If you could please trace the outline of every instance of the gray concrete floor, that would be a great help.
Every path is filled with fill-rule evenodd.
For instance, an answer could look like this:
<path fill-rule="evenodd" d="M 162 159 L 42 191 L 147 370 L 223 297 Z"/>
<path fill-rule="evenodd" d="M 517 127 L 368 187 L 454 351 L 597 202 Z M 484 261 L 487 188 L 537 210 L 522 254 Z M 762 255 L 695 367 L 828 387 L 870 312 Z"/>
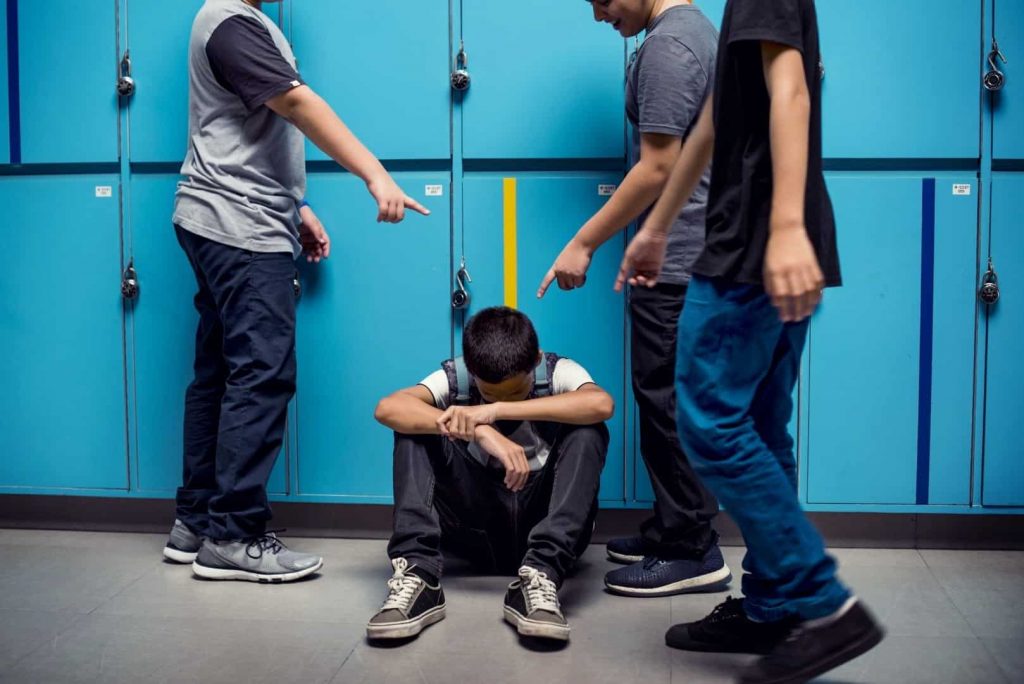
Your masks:
<path fill-rule="evenodd" d="M 162 563 L 160 553 L 164 540 L 160 535 L 0 530 L 0 682 L 230 682 L 375 683 L 408 682 L 475 684 L 572 682 L 582 684 L 645 682 L 701 684 L 729 682 L 748 657 L 678 652 L 663 646 L 663 632 L 673 623 L 701 618 L 726 594 L 631 600 L 604 593 L 601 577 L 612 566 L 598 544 L 587 551 L 580 573 L 563 587 L 562 603 L 573 630 L 570 645 L 560 650 L 533 650 L 521 644 L 514 631 L 502 621 L 501 605 L 506 577 L 446 576 L 447 619 L 427 629 L 418 639 L 394 649 L 367 645 L 363 625 L 384 598 L 389 570 L 382 541 L 294 539 L 293 547 L 322 554 L 327 561 L 321 575 L 307 582 L 277 586 L 196 580 L 187 567 Z M 888 638 L 871 653 L 819 680 L 827 683 L 1024 683 L 1024 552 L 932 551 L 856 549 L 836 551 L 845 581 L 871 606 L 888 627 Z M 735 572 L 739 569 L 742 549 L 728 548 L 725 556 Z"/>

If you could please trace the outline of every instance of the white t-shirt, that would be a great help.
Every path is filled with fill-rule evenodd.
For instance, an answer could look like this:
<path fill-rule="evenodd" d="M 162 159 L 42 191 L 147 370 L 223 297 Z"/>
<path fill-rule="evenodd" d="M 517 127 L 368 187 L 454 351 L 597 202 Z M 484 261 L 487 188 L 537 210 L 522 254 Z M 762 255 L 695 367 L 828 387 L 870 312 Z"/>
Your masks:
<path fill-rule="evenodd" d="M 524 448 L 531 472 L 543 468 L 552 446 L 544 441 L 531 422 L 525 420 L 518 429 L 507 437 Z M 574 391 L 586 384 L 594 382 L 590 374 L 579 364 L 571 359 L 560 358 L 556 364 L 551 379 L 552 396 Z M 438 369 L 418 384 L 425 386 L 431 392 L 436 407 L 443 410 L 449 407 L 449 385 L 447 375 L 443 369 Z M 503 468 L 500 462 L 481 449 L 474 441 L 469 444 L 469 453 L 482 464 Z"/>

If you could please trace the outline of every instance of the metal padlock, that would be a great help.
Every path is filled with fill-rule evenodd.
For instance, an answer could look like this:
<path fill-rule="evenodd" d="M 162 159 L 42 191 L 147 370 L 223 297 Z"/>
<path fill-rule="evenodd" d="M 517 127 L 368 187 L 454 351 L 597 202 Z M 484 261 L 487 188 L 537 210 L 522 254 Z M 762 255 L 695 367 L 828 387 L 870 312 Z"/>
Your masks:
<path fill-rule="evenodd" d="M 991 305 L 996 303 L 1000 296 L 1000 289 L 998 283 L 998 277 L 993 267 L 991 258 L 989 260 L 988 269 L 983 276 L 981 286 L 979 292 L 979 298 L 986 304 Z"/>
<path fill-rule="evenodd" d="M 136 87 L 135 82 L 131 76 L 131 62 L 129 52 L 126 50 L 119 66 L 119 75 L 116 88 L 119 96 L 124 97 L 130 97 L 134 94 Z"/>
<path fill-rule="evenodd" d="M 139 286 L 136 272 L 131 261 L 123 273 L 121 284 L 121 293 L 124 299 L 129 300 L 135 299 L 139 293 Z"/>
<path fill-rule="evenodd" d="M 989 70 L 983 77 L 983 84 L 985 88 L 991 92 L 998 92 L 1004 87 L 1006 79 L 1005 74 L 1000 70 L 996 61 L 997 59 L 1006 64 L 1007 60 L 1000 50 L 997 41 L 993 38 L 992 48 L 988 56 Z"/>
<path fill-rule="evenodd" d="M 466 286 L 467 283 L 471 283 L 472 279 L 469 275 L 464 259 L 461 265 L 455 276 L 456 288 L 452 293 L 451 298 L 451 305 L 453 309 L 460 310 L 466 309 L 470 305 L 471 299 L 471 295 Z"/>
<path fill-rule="evenodd" d="M 468 57 L 464 49 L 464 45 L 460 42 L 460 48 L 455 59 L 455 68 L 450 77 L 451 86 L 455 91 L 462 92 L 466 91 L 469 87 L 471 82 L 471 77 L 468 71 Z"/>

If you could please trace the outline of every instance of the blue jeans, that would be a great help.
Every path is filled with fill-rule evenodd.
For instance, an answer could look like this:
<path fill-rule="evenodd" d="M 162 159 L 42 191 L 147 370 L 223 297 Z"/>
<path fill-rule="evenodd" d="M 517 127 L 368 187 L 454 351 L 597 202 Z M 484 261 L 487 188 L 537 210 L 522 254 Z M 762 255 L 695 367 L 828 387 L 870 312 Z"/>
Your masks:
<path fill-rule="evenodd" d="M 792 397 L 809 322 L 783 324 L 762 287 L 693 277 L 680 322 L 677 353 L 677 417 L 681 440 L 695 470 L 739 525 L 747 546 L 743 584 L 746 612 L 754 621 L 774 621 L 794 616 L 805 620 L 823 617 L 840 609 L 850 593 L 836 578 L 836 563 L 825 551 L 821 537 L 804 514 L 797 498 L 794 441 L 787 431 L 793 408 Z"/>

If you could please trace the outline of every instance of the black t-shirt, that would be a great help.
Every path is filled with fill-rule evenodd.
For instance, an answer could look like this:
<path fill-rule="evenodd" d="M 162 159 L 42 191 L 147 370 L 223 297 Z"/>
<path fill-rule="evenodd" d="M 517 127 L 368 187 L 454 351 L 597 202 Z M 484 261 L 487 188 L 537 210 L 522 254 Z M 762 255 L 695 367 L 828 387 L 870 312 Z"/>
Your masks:
<path fill-rule="evenodd" d="M 841 284 L 833 211 L 822 173 L 820 52 L 816 13 L 813 0 L 729 0 L 725 9 L 718 53 L 714 101 L 715 144 L 707 214 L 707 244 L 693 271 L 699 275 L 748 284 L 763 284 L 763 260 L 768 237 L 773 185 L 769 126 L 770 102 L 764 78 L 761 41 L 774 42 L 800 50 L 811 100 L 807 179 L 805 199 L 805 224 L 828 287 Z"/>

